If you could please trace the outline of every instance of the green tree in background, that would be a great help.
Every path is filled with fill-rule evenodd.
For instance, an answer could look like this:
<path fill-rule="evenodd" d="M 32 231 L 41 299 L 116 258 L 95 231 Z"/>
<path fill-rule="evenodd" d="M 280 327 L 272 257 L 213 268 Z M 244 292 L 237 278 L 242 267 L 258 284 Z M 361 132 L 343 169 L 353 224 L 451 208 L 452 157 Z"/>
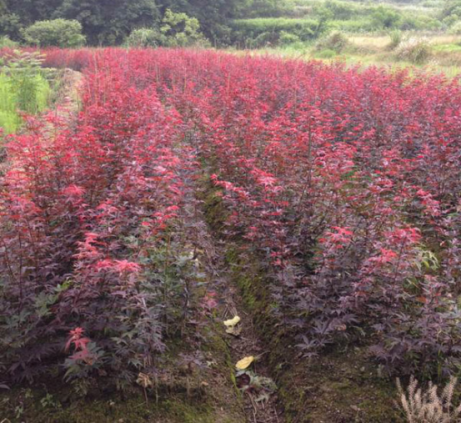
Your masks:
<path fill-rule="evenodd" d="M 151 26 L 158 22 L 160 17 L 155 0 L 70 0 L 63 0 L 61 7 L 55 12 L 55 17 L 59 17 L 78 20 L 82 25 L 84 33 L 87 37 L 88 43 L 92 45 L 114 45 L 122 43 L 134 28 Z"/>
<path fill-rule="evenodd" d="M 5 0 L 0 0 L 0 34 L 15 38 L 17 38 L 20 36 L 21 24 L 20 17 L 11 10 L 7 1 Z"/>
<path fill-rule="evenodd" d="M 260 13 L 266 15 L 274 14 L 285 1 L 281 0 L 0 0 L 0 35 L 6 35 L 17 41 L 22 41 L 23 31 L 37 21 L 60 19 L 75 20 L 80 22 L 85 36 L 89 45 L 115 45 L 122 44 L 133 31 L 140 28 L 150 28 L 160 31 L 162 18 L 168 9 L 177 14 L 185 13 L 188 17 L 198 19 L 202 33 L 212 42 L 221 45 L 231 43 L 231 24 L 234 19 L 247 17 L 252 13 Z"/>
<path fill-rule="evenodd" d="M 129 47 L 135 47 L 139 48 L 148 47 L 157 47 L 161 46 L 161 35 L 157 29 L 151 28 L 139 28 L 134 30 L 133 30 L 127 39 L 125 44 Z"/>
<path fill-rule="evenodd" d="M 293 8 L 291 6 L 287 8 L 287 2 L 283 0 L 252 0 L 250 4 L 247 5 L 243 11 L 243 13 L 238 13 L 244 17 L 274 17 L 281 16 L 288 10 Z"/>
<path fill-rule="evenodd" d="M 461 17 L 461 0 L 448 0 L 445 4 L 440 14 L 440 18 L 442 19 L 445 24 L 450 25 L 454 24 L 456 22 L 460 21 Z"/>
<path fill-rule="evenodd" d="M 160 31 L 164 38 L 164 45 L 171 47 L 182 47 L 205 42 L 205 39 L 200 32 L 200 24 L 197 18 L 190 18 L 186 13 L 174 13 L 168 8 L 164 16 L 160 30 Z"/>
<path fill-rule="evenodd" d="M 382 6 L 378 6 L 373 14 L 373 20 L 376 27 L 379 28 L 389 29 L 397 27 L 398 24 L 402 16 L 396 11 L 390 8 Z"/>
<path fill-rule="evenodd" d="M 243 16 L 248 9 L 252 6 L 254 0 L 215 0 L 211 1 L 207 0 L 164 0 L 161 6 L 164 13 L 168 8 L 175 12 L 184 12 L 188 15 L 197 18 L 199 21 L 204 34 L 213 44 L 225 44 L 230 42 L 230 35 L 231 31 L 229 24 L 231 20 Z"/>
<path fill-rule="evenodd" d="M 198 19 L 189 17 L 186 13 L 175 13 L 167 9 L 161 23 L 160 29 L 150 28 L 142 28 L 134 30 L 128 38 L 126 44 L 131 47 L 154 47 L 158 46 L 173 47 L 183 47 L 195 45 L 206 45 L 207 41 L 201 33 Z"/>
<path fill-rule="evenodd" d="M 21 40 L 22 30 L 37 21 L 53 19 L 56 9 L 61 5 L 63 0 L 0 0 L 0 35 L 7 35 L 16 41 Z"/>
<path fill-rule="evenodd" d="M 56 46 L 61 48 L 72 47 L 78 47 L 85 44 L 85 36 L 82 35 L 82 26 L 79 21 L 74 20 L 56 19 L 57 20 L 42 21 L 38 21 L 23 31 L 23 39 L 30 45 L 36 45 L 42 47 Z"/>

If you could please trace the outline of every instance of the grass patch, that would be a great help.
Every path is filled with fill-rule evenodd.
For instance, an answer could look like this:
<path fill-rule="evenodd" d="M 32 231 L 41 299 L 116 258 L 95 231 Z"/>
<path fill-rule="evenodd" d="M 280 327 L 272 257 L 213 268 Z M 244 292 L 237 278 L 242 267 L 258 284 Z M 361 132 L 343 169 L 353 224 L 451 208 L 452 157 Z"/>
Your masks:
<path fill-rule="evenodd" d="M 48 106 L 51 95 L 51 88 L 49 82 L 42 73 L 40 66 L 41 63 L 38 55 L 16 52 L 3 62 L 3 67 L 0 74 L 0 127 L 4 133 L 9 134 L 16 132 L 22 122 L 21 113 L 34 114 L 41 112 Z"/>
<path fill-rule="evenodd" d="M 0 74 L 0 126 L 4 131 L 7 135 L 8 134 L 15 132 L 20 123 L 20 118 L 17 112 L 17 104 L 13 88 L 11 82 L 11 80 L 8 76 Z"/>
<path fill-rule="evenodd" d="M 446 53 L 460 53 L 461 51 L 461 45 L 457 44 L 442 44 L 438 45 L 434 45 L 433 47 L 433 51 L 435 52 Z"/>
<path fill-rule="evenodd" d="M 20 114 L 21 111 L 32 114 L 38 113 L 42 111 L 47 107 L 51 92 L 50 86 L 47 80 L 39 74 L 22 82 L 11 76 L 4 73 L 0 75 L 0 126 L 7 135 L 16 132 L 20 125 L 22 120 Z"/>

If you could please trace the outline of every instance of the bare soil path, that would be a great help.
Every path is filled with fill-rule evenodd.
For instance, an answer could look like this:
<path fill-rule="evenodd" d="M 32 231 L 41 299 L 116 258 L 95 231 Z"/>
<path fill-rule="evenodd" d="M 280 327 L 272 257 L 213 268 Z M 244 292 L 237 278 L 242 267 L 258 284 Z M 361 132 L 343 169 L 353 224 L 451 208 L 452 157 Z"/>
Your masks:
<path fill-rule="evenodd" d="M 227 346 L 230 356 L 230 376 L 229 383 L 234 382 L 234 387 L 240 398 L 245 417 L 245 421 L 249 423 L 284 423 L 285 421 L 275 386 L 266 359 L 267 353 L 254 325 L 251 313 L 246 309 L 242 295 L 231 275 L 232 269 L 225 259 L 226 251 L 229 246 L 229 241 L 224 241 L 217 236 L 207 222 L 205 211 L 204 199 L 207 195 L 207 186 L 203 182 L 204 170 L 195 166 L 196 172 L 184 180 L 191 185 L 190 189 L 185 191 L 191 193 L 187 201 L 186 212 L 189 217 L 189 237 L 206 276 L 208 291 L 216 301 L 215 320 L 220 335 Z M 246 372 L 238 372 L 235 364 L 246 357 L 255 357 L 254 361 Z M 226 333 L 225 321 L 235 318 L 237 315 L 241 320 L 235 327 L 236 335 Z"/>

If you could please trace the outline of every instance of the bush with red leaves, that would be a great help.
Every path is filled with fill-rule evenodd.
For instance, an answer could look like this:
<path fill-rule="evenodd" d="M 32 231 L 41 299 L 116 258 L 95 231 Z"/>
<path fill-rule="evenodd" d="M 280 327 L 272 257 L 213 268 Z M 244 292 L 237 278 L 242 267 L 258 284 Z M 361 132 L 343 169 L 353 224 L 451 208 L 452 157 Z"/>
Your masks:
<path fill-rule="evenodd" d="M 402 71 L 391 74 L 375 67 L 362 71 L 314 62 L 284 61 L 263 57 L 238 57 L 212 52 L 153 50 L 48 50 L 47 66 L 85 68 L 86 88 L 83 97 L 84 106 L 75 129 L 53 119 L 29 122 L 29 132 L 13 138 L 8 147 L 9 171 L 2 180 L 0 210 L 2 295 L 2 361 L 12 365 L 9 371 L 30 377 L 63 351 L 69 331 L 81 326 L 93 345 L 91 370 L 123 372 L 162 351 L 166 308 L 174 315 L 174 308 L 164 303 L 170 296 L 149 287 L 161 285 L 158 258 L 166 248 L 175 217 L 181 210 L 181 158 L 174 147 L 177 140 L 214 168 L 211 178 L 229 209 L 227 233 L 248 240 L 249 247 L 274 274 L 269 287 L 278 306 L 273 310 L 299 337 L 299 346 L 307 357 L 343 342 L 368 345 L 372 355 L 392 373 L 452 374 L 461 364 L 460 290 L 461 184 L 461 87 L 458 80 Z M 71 366 L 69 375 L 83 374 Z"/>
<path fill-rule="evenodd" d="M 214 166 L 213 183 L 222 190 L 222 197 L 230 209 L 228 233 L 246 238 L 275 274 L 271 289 L 278 306 L 275 310 L 300 336 L 300 346 L 307 356 L 315 355 L 320 348 L 341 342 L 370 344 L 370 352 L 390 371 L 405 373 L 447 374 L 456 371 L 461 362 L 461 332 L 458 300 L 460 292 L 459 225 L 461 197 L 461 111 L 461 88 L 458 81 L 421 73 L 410 76 L 404 71 L 393 74 L 374 68 L 362 71 L 312 62 L 284 61 L 267 58 L 241 58 L 212 53 L 204 53 L 141 52 L 145 82 L 156 79 L 161 97 L 179 111 L 196 133 L 194 140 L 201 156 Z"/>
<path fill-rule="evenodd" d="M 166 325 L 179 325 L 167 311 L 181 303 L 182 286 L 169 283 L 159 262 L 170 262 L 170 279 L 180 278 L 175 272 L 175 260 L 180 252 L 168 248 L 182 235 L 176 230 L 183 192 L 180 172 L 182 160 L 173 150 L 173 144 L 180 138 L 180 118 L 173 109 L 166 110 L 157 98 L 154 85 L 138 89 L 117 60 L 109 55 L 98 59 L 87 71 L 82 110 L 75 128 L 51 114 L 40 119 L 29 119 L 24 135 L 13 136 L 7 145 L 8 168 L 1 185 L 0 208 L 0 261 L 2 278 L 0 306 L 2 343 L 0 348 L 1 360 L 12 377 L 31 380 L 39 373 L 48 371 L 73 344 L 76 351 L 66 362 L 66 377 L 79 382 L 80 389 L 90 386 L 94 375 L 109 375 L 99 383 L 123 385 L 131 382 L 139 370 L 155 367 L 154 358 L 165 349 L 163 334 Z M 75 328 L 83 328 L 88 337 L 77 340 Z"/>

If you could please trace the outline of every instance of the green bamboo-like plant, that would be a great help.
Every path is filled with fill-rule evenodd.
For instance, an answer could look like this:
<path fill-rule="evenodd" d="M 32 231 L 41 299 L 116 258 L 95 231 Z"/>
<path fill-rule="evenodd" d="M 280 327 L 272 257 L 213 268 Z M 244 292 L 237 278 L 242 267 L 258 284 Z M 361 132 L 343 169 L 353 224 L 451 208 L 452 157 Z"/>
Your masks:
<path fill-rule="evenodd" d="M 0 62 L 1 67 L 0 80 L 0 126 L 6 134 L 15 132 L 21 123 L 20 112 L 25 112 L 30 114 L 34 114 L 43 110 L 47 107 L 50 94 L 50 87 L 48 82 L 42 74 L 41 65 L 43 61 L 43 56 L 36 52 L 31 53 L 15 51 Z"/>

